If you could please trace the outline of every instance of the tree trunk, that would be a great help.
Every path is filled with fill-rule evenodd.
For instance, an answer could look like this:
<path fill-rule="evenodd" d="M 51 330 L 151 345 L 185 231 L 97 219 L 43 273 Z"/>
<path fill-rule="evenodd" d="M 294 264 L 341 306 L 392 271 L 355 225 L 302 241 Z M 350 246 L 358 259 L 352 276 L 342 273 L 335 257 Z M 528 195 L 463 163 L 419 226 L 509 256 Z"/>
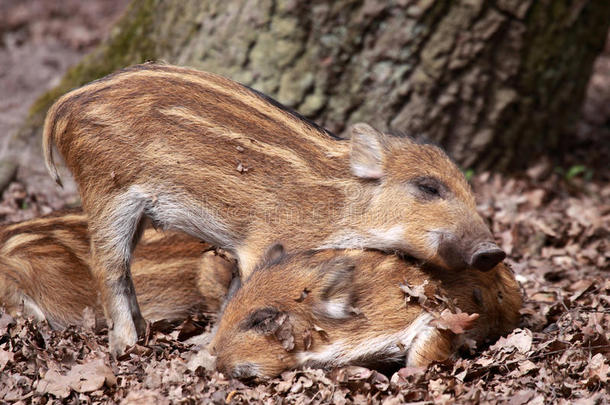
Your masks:
<path fill-rule="evenodd" d="M 610 20 L 610 2 L 603 0 L 396 0 L 338 1 L 206 0 L 134 0 L 108 41 L 69 72 L 59 86 L 38 100 L 22 130 L 13 138 L 13 145 L 40 140 L 40 127 L 46 110 L 56 97 L 68 90 L 124 66 L 153 59 L 160 59 L 222 74 L 266 93 L 339 134 L 351 123 L 365 121 L 381 130 L 404 132 L 424 136 L 444 146 L 462 167 L 504 169 L 521 168 L 540 155 L 555 155 L 562 152 L 569 129 L 578 115 L 594 59 L 602 48 Z"/>

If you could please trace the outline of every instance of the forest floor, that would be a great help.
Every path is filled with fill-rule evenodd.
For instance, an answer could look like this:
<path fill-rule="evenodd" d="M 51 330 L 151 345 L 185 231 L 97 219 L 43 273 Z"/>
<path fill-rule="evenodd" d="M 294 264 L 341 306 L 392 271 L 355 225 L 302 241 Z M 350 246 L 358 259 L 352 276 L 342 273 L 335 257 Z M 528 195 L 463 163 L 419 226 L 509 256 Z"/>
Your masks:
<path fill-rule="evenodd" d="M 399 368 L 389 375 L 357 366 L 325 371 L 313 369 L 289 371 L 272 380 L 243 382 L 228 378 L 212 370 L 209 357 L 199 343 L 208 336 L 214 318 L 190 319 L 179 325 L 154 324 L 147 346 L 137 346 L 127 359 L 117 362 L 109 359 L 106 333 L 89 328 L 52 331 L 47 325 L 20 318 L 12 318 L 0 311 L 0 403 L 88 403 L 99 402 L 148 403 L 193 402 L 236 403 L 253 401 L 299 403 L 442 403 L 465 402 L 525 404 L 562 403 L 600 404 L 610 402 L 610 192 L 608 167 L 587 167 L 584 155 L 577 154 L 571 167 L 557 168 L 543 161 L 516 178 L 480 172 L 471 178 L 482 215 L 490 222 L 523 289 L 525 303 L 519 328 L 493 345 L 450 362 L 435 364 L 427 369 Z M 67 68 L 102 39 L 111 22 L 126 4 L 125 0 L 83 2 L 70 0 L 59 8 L 44 0 L 28 0 L 20 3 L 0 0 L 0 13 L 5 20 L 0 29 L 0 135 L 14 130 L 37 95 L 57 82 Z M 577 135 L 585 144 L 598 145 L 610 135 L 610 49 L 598 61 Z M 0 223 L 15 222 L 44 214 L 59 207 L 56 201 L 51 202 L 45 189 L 33 190 L 22 183 L 13 182 L 4 191 L 0 200 Z"/>
<path fill-rule="evenodd" d="M 261 401 L 275 404 L 279 396 L 289 403 L 396 403 L 429 401 L 436 403 L 466 402 L 523 404 L 563 403 L 602 404 L 610 399 L 609 367 L 610 349 L 610 186 L 555 174 L 545 181 L 536 180 L 541 171 L 535 167 L 521 180 L 483 173 L 473 179 L 481 213 L 491 222 L 494 233 L 510 256 L 508 260 L 522 286 L 525 300 L 520 327 L 490 347 L 446 363 L 433 365 L 426 370 L 403 368 L 387 375 L 360 366 L 330 370 L 302 370 L 285 372 L 280 378 L 245 383 L 228 378 L 212 370 L 209 356 L 198 342 L 205 341 L 214 318 L 190 319 L 179 325 L 156 324 L 147 346 L 138 346 L 129 357 L 120 362 L 111 361 L 107 349 L 107 338 L 103 329 L 96 334 L 92 328 L 51 331 L 47 325 L 5 315 L 0 316 L 0 401 L 44 403 L 47 399 L 61 399 L 70 403 L 110 402 L 153 403 L 212 401 L 218 403 Z M 4 213 L 43 210 L 43 196 L 33 197 L 15 182 L 4 194 L 0 207 Z"/>

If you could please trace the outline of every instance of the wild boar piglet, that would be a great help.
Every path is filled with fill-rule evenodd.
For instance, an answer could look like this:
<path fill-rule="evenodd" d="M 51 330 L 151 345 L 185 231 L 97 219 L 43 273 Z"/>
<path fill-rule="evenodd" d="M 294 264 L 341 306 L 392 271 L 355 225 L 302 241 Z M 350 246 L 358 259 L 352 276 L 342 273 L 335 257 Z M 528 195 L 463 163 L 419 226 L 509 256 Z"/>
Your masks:
<path fill-rule="evenodd" d="M 98 321 L 103 323 L 104 317 L 93 274 L 90 268 L 90 248 L 86 217 L 82 212 L 62 211 L 48 216 L 0 227 L 0 305 L 13 315 L 19 312 L 39 320 L 47 320 L 52 327 L 58 329 L 71 325 L 82 325 L 85 308 L 90 307 Z M 232 275 L 234 264 L 213 252 L 209 246 L 192 237 L 174 232 L 163 232 L 147 229 L 134 253 L 131 269 L 137 295 L 144 316 L 151 320 L 179 320 L 196 313 L 218 311 L 227 291 Z"/>
<path fill-rule="evenodd" d="M 375 251 L 347 250 L 328 250 L 281 256 L 281 253 L 253 273 L 227 304 L 210 347 L 211 353 L 217 355 L 217 369 L 236 378 L 273 377 L 286 370 L 301 366 L 330 367 L 349 365 L 376 365 L 401 362 L 410 366 L 425 366 L 431 362 L 446 360 L 468 338 L 480 343 L 495 339 L 517 327 L 522 302 L 519 287 L 511 271 L 502 263 L 486 273 L 470 269 L 457 273 L 423 268 L 415 263 Z"/>

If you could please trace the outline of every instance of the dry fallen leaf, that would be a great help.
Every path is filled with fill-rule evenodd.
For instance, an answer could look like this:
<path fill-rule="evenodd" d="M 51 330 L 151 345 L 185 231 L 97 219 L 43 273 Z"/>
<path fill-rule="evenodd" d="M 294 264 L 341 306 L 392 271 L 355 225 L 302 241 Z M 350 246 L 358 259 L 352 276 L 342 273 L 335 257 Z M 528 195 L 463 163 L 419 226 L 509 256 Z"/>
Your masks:
<path fill-rule="evenodd" d="M 519 352 L 525 354 L 531 350 L 533 338 L 532 337 L 532 332 L 528 329 L 516 329 L 507 337 L 502 337 L 490 348 L 495 349 L 510 349 L 515 348 Z"/>
<path fill-rule="evenodd" d="M 277 328 L 274 333 L 274 335 L 281 343 L 283 348 L 287 351 L 292 351 L 295 346 L 295 340 L 293 332 L 292 325 L 287 314 L 281 314 L 277 322 Z"/>
<path fill-rule="evenodd" d="M 241 173 L 245 173 L 249 171 L 250 169 L 251 168 L 247 166 L 241 162 L 242 161 L 237 160 L 237 165 L 236 170 Z"/>
<path fill-rule="evenodd" d="M 10 326 L 15 324 L 15 321 L 12 316 L 11 316 L 7 313 L 3 312 L 0 316 L 0 335 L 6 334 L 9 327 Z"/>
<path fill-rule="evenodd" d="M 597 378 L 600 382 L 605 384 L 608 382 L 610 375 L 610 368 L 608 364 L 608 359 L 601 352 L 592 357 L 587 367 L 585 373 L 588 378 Z"/>
<path fill-rule="evenodd" d="M 313 328 L 319 335 L 322 339 L 322 340 L 327 341 L 329 340 L 329 336 L 327 332 L 322 328 L 317 325 L 316 326 L 314 323 Z"/>
<path fill-rule="evenodd" d="M 525 390 L 521 390 L 511 396 L 509 403 L 509 405 L 517 405 L 528 404 L 531 399 L 536 395 L 536 391 L 532 389 L 527 389 Z"/>
<path fill-rule="evenodd" d="M 474 313 L 472 314 L 468 314 L 463 312 L 457 313 L 453 313 L 448 309 L 444 309 L 438 317 L 430 322 L 431 325 L 444 330 L 449 330 L 456 334 L 460 334 L 470 329 L 474 326 L 474 322 L 479 318 L 479 314 Z"/>
<path fill-rule="evenodd" d="M 70 379 L 66 378 L 66 376 L 62 375 L 55 370 L 49 370 L 45 375 L 43 379 L 39 381 L 37 387 L 36 392 L 43 394 L 48 393 L 54 395 L 59 398 L 66 398 L 70 393 Z"/>
<path fill-rule="evenodd" d="M 428 298 L 425 293 L 425 286 L 428 284 L 428 280 L 425 280 L 422 284 L 415 286 L 411 286 L 406 280 L 405 283 L 400 285 L 400 289 L 402 290 L 405 295 L 407 302 L 411 302 L 415 299 L 419 305 L 424 305 Z"/>
<path fill-rule="evenodd" d="M 0 349 L 0 371 L 2 371 L 7 364 L 12 361 L 14 357 L 14 353 L 5 350 L 1 348 Z"/>
<path fill-rule="evenodd" d="M 313 340 L 312 337 L 311 329 L 306 329 L 303 333 L 302 337 L 303 341 L 303 346 L 306 351 L 310 349 Z"/>
<path fill-rule="evenodd" d="M 519 371 L 520 371 L 522 375 L 524 375 L 530 372 L 539 368 L 536 364 L 529 360 L 525 360 L 525 361 L 519 364 Z"/>
<path fill-rule="evenodd" d="M 121 401 L 121 405 L 147 405 L 151 404 L 162 405 L 169 405 L 170 401 L 159 393 L 152 390 L 139 390 L 137 391 L 132 391 L 128 392 L 127 396 Z"/>
<path fill-rule="evenodd" d="M 111 369 L 105 363 L 103 359 L 94 359 L 94 360 L 74 366 L 67 374 L 63 375 L 55 370 L 50 370 L 46 373 L 44 378 L 40 381 L 37 388 L 37 392 L 42 393 L 50 393 L 58 397 L 63 398 L 67 397 L 71 390 L 82 393 L 91 392 L 102 388 L 105 384 L 110 387 L 116 385 L 116 379 Z"/>
<path fill-rule="evenodd" d="M 205 348 L 201 348 L 196 351 L 189 353 L 188 359 L 187 368 L 192 372 L 194 372 L 200 367 L 208 371 L 214 371 L 215 367 L 215 357 L 211 355 L 209 351 Z"/>

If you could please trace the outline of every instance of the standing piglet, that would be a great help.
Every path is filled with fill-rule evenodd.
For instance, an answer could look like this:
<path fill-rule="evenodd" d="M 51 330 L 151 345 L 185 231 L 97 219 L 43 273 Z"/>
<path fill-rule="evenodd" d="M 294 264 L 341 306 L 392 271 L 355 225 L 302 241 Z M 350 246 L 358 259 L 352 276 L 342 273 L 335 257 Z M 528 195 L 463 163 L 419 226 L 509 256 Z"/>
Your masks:
<path fill-rule="evenodd" d="M 100 280 L 105 312 L 110 324 L 110 346 L 115 355 L 134 343 L 145 325 L 136 300 L 129 271 L 131 253 L 138 240 L 143 217 L 149 217 L 157 227 L 178 229 L 229 251 L 237 258 L 242 276 L 247 278 L 267 245 L 280 240 L 291 250 L 323 248 L 373 248 L 389 251 L 399 251 L 446 269 L 455 270 L 469 266 L 488 271 L 506 256 L 494 242 L 490 231 L 476 211 L 473 194 L 458 167 L 437 147 L 415 143 L 411 138 L 387 136 L 364 124 L 354 125 L 350 141 L 342 141 L 269 98 L 242 85 L 213 74 L 168 65 L 146 64 L 122 70 L 64 95 L 51 108 L 46 117 L 43 142 L 47 168 L 59 183 L 51 146 L 55 144 L 77 182 L 91 232 L 93 268 Z"/>
<path fill-rule="evenodd" d="M 479 343 L 495 339 L 517 327 L 522 300 L 519 287 L 511 271 L 501 263 L 489 272 L 467 269 L 460 273 L 429 269 L 397 257 L 376 251 L 346 250 L 322 250 L 274 257 L 254 273 L 227 304 L 209 350 L 217 356 L 217 368 L 228 375 L 239 378 L 260 377 L 273 377 L 288 369 L 302 366 L 333 367 L 348 365 L 375 365 L 400 362 L 409 366 L 427 366 L 430 362 L 445 360 L 454 353 L 457 347 L 471 339 Z"/>

